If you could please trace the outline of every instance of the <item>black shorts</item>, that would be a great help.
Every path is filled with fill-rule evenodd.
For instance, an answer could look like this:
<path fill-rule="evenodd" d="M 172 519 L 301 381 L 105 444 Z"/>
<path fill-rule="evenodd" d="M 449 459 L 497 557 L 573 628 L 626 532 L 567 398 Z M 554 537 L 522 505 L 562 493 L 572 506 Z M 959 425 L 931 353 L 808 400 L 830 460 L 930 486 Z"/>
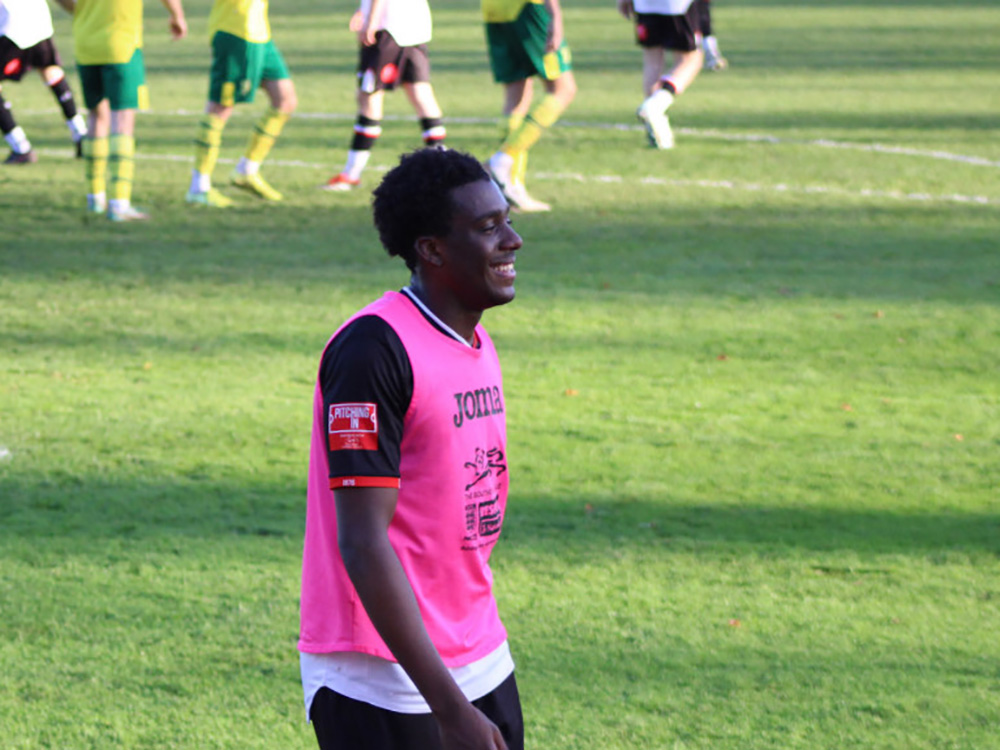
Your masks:
<path fill-rule="evenodd" d="M 442 750 L 437 723 L 431 714 L 404 714 L 390 711 L 345 697 L 327 688 L 321 688 L 314 697 L 310 713 L 320 750 Z M 520 700 L 514 675 L 512 674 L 492 692 L 472 703 L 500 729 L 509 750 L 524 750 L 524 731 Z"/>
<path fill-rule="evenodd" d="M 0 80 L 10 80 L 19 81 L 27 70 L 34 68 L 40 70 L 53 65 L 61 65 L 57 51 L 51 37 L 23 50 L 7 37 L 0 37 Z"/>
<path fill-rule="evenodd" d="M 636 14 L 636 37 L 639 45 L 645 47 L 661 47 L 672 51 L 689 52 L 698 49 L 697 36 L 700 30 L 698 4 L 694 2 L 683 15 Z"/>
<path fill-rule="evenodd" d="M 382 30 L 376 33 L 376 43 L 371 46 L 362 46 L 359 53 L 358 75 L 359 89 L 368 94 L 381 90 L 392 90 L 397 83 L 407 83 L 430 82 L 430 65 L 425 44 L 403 47 L 397 44 L 389 32 Z"/>

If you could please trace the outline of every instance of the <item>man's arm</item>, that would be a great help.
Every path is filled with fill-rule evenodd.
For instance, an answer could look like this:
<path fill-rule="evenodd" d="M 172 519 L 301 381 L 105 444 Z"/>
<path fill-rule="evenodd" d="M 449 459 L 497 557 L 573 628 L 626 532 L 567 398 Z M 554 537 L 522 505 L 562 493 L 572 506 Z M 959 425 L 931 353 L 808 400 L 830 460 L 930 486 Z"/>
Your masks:
<path fill-rule="evenodd" d="M 376 630 L 429 705 L 439 727 L 444 750 L 507 750 L 499 729 L 466 699 L 441 659 L 424 625 L 414 592 L 386 533 L 397 503 L 398 490 L 394 488 L 354 488 L 335 489 L 339 548 L 346 570 Z"/>
<path fill-rule="evenodd" d="M 631 19 L 634 12 L 632 0 L 617 0 L 617 8 L 621 15 L 627 19 Z"/>
<path fill-rule="evenodd" d="M 564 38 L 562 13 L 560 0 L 545 0 L 545 6 L 550 15 L 551 19 L 545 51 L 549 53 L 556 51 L 562 45 Z"/>
<path fill-rule="evenodd" d="M 71 15 L 75 13 L 76 0 L 56 0 L 59 4 L 65 11 Z"/>
<path fill-rule="evenodd" d="M 364 46 L 371 46 L 375 44 L 375 37 L 378 30 L 376 27 L 381 19 L 384 5 L 384 0 L 372 0 L 367 17 L 363 19 L 358 34 L 360 44 Z"/>
<path fill-rule="evenodd" d="M 175 40 L 183 39 L 187 33 L 187 24 L 183 8 L 181 4 L 181 0 L 160 0 L 171 16 L 169 22 L 172 38 Z M 58 1 L 63 2 L 63 0 Z"/>

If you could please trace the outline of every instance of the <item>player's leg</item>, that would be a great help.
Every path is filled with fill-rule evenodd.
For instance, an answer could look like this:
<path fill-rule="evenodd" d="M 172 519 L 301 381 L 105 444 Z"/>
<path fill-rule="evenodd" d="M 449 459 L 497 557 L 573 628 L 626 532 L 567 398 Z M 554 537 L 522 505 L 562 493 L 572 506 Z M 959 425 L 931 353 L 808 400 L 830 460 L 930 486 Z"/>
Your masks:
<path fill-rule="evenodd" d="M 644 123 L 649 144 L 653 147 L 663 149 L 672 148 L 674 144 L 673 134 L 665 110 L 661 111 L 647 104 L 652 96 L 660 87 L 660 81 L 665 71 L 665 48 L 668 24 L 672 24 L 672 17 L 655 14 L 636 14 L 636 39 L 643 52 L 642 86 L 645 99 L 638 108 L 637 115 Z"/>
<path fill-rule="evenodd" d="M 77 156 L 82 156 L 82 139 L 86 132 L 86 124 L 83 117 L 78 112 L 74 96 L 66 78 L 53 38 L 51 37 L 40 42 L 29 50 L 32 67 L 38 70 L 43 80 L 52 93 L 61 109 L 75 147 Z"/>
<path fill-rule="evenodd" d="M 531 107 L 530 90 L 524 82 L 531 75 L 524 75 L 508 83 L 505 93 L 505 114 L 522 119 L 503 141 L 499 150 L 490 158 L 489 167 L 511 203 L 523 211 L 547 211 L 549 206 L 530 197 L 524 187 L 527 155 L 545 131 L 555 123 L 576 95 L 577 88 L 572 71 L 570 50 L 564 42 L 559 49 L 546 53 L 546 47 L 550 18 L 544 6 L 529 4 L 523 11 L 512 27 L 532 74 L 542 78 L 546 94 Z"/>
<path fill-rule="evenodd" d="M 404 90 L 419 120 L 423 142 L 428 147 L 443 146 L 447 134 L 443 121 L 443 114 L 430 81 L 430 63 L 425 44 L 404 48 L 403 62 L 400 76 Z"/>
<path fill-rule="evenodd" d="M 61 66 L 53 65 L 40 70 L 43 79 L 55 98 L 61 109 L 75 147 L 77 158 L 82 157 L 82 141 L 87 132 L 87 128 L 85 120 L 78 110 L 74 96 L 66 77 L 65 72 Z"/>
<path fill-rule="evenodd" d="M 104 215 L 107 207 L 107 175 L 109 155 L 109 141 L 111 125 L 110 105 L 105 93 L 102 71 L 103 66 L 91 65 L 78 65 L 84 103 L 87 110 L 87 134 L 82 141 L 82 150 L 87 191 L 86 196 L 88 213 Z"/>
<path fill-rule="evenodd" d="M 543 84 L 546 93 L 538 104 L 528 114 L 516 131 L 520 135 L 521 143 L 529 143 L 528 147 L 516 152 L 513 173 L 514 182 L 520 209 L 526 211 L 546 211 L 550 209 L 549 205 L 530 197 L 525 186 L 530 146 L 540 138 L 543 132 L 554 123 L 575 97 L 577 89 L 574 75 L 570 69 L 554 80 L 544 79 Z M 511 141 L 518 142 L 518 136 L 512 136 Z"/>
<path fill-rule="evenodd" d="M 698 18 L 701 35 L 701 47 L 704 54 L 704 68 L 710 71 L 722 71 L 728 67 L 728 62 L 722 54 L 716 37 L 713 32 L 711 16 L 711 5 L 710 0 L 695 0 L 698 7 Z"/>
<path fill-rule="evenodd" d="M 204 113 L 199 123 L 197 136 L 195 142 L 195 162 L 191 175 L 189 189 L 186 195 L 186 203 L 222 208 L 231 206 L 234 201 L 212 187 L 212 175 L 216 166 L 221 146 L 223 131 L 234 109 L 233 105 L 225 105 L 210 99 L 206 104 Z"/>
<path fill-rule="evenodd" d="M 544 43 L 538 69 L 545 91 L 543 97 L 532 106 L 530 87 L 525 80 L 512 82 L 506 86 L 504 114 L 521 120 L 502 143 L 500 151 L 513 156 L 521 152 L 527 152 L 540 138 L 545 131 L 555 123 L 576 96 L 577 86 L 571 69 L 569 49 L 564 46 L 555 52 L 544 54 Z"/>
<path fill-rule="evenodd" d="M 528 79 L 505 86 L 504 95 L 503 116 L 500 121 L 500 142 L 504 143 L 521 127 L 530 109 L 534 91 L 533 78 Z M 523 185 L 526 177 L 528 158 L 528 151 L 521 151 L 513 156 L 513 161 L 510 172 L 510 182 Z"/>
<path fill-rule="evenodd" d="M 427 147 L 443 146 L 447 135 L 447 131 L 443 122 L 443 114 L 429 80 L 410 84 L 404 84 L 404 89 L 413 108 L 419 119 L 422 140 Z"/>
<path fill-rule="evenodd" d="M 652 47 L 643 47 L 642 51 L 643 55 L 643 66 L 642 83 L 644 96 L 648 97 L 656 90 L 658 82 L 663 75 L 665 70 L 665 49 L 661 46 L 656 46 Z"/>
<path fill-rule="evenodd" d="M 288 120 L 297 107 L 297 94 L 284 60 L 273 42 L 267 42 L 265 46 L 261 82 L 261 86 L 269 97 L 270 106 L 255 126 L 250 136 L 245 154 L 238 163 L 232 179 L 232 184 L 269 201 L 281 201 L 284 197 L 262 178 L 259 167 L 270 152 Z"/>
<path fill-rule="evenodd" d="M 32 149 L 31 144 L 24 130 L 16 123 L 10 105 L 0 93 L 0 132 L 12 150 L 3 163 L 7 165 L 32 163 L 37 161 L 37 155 Z M 25 58 L 25 51 L 16 46 L 9 38 L 0 35 L 0 80 L 20 80 L 29 63 Z"/>
<path fill-rule="evenodd" d="M 434 92 L 433 88 L 429 81 L 404 84 L 404 88 L 411 105 L 420 119 L 428 118 L 442 119 L 443 114 Z M 434 138 L 433 134 L 422 133 L 423 139 L 441 140 L 441 138 Z M 434 145 L 432 141 L 426 145 Z"/>
<path fill-rule="evenodd" d="M 673 55 L 674 59 L 673 67 L 660 79 L 661 88 L 668 84 L 673 88 L 676 95 L 683 93 L 701 72 L 704 55 L 700 48 L 692 51 L 674 51 Z"/>
<path fill-rule="evenodd" d="M 653 86 L 653 90 L 640 107 L 640 117 L 650 124 L 658 117 L 665 117 L 666 112 L 677 98 L 687 89 L 703 68 L 703 54 L 699 47 L 693 50 L 673 51 L 674 64 Z M 670 148 L 673 144 L 672 134 L 669 139 L 669 145 L 663 145 L 658 141 L 656 145 L 660 148 Z"/>
<path fill-rule="evenodd" d="M 384 97 L 384 89 L 378 89 L 370 93 L 360 89 L 357 93 L 357 115 L 347 156 L 343 169 L 329 180 L 322 188 L 329 191 L 340 192 L 350 191 L 359 185 L 361 176 L 369 161 L 373 148 L 382 132 L 381 123 L 383 117 Z"/>
<path fill-rule="evenodd" d="M 530 77 L 504 82 L 502 115 L 500 125 L 501 146 L 489 159 L 487 165 L 492 177 L 502 189 L 518 181 L 523 181 L 523 166 L 526 162 L 527 151 L 513 152 L 504 148 L 520 130 L 530 109 L 533 93 L 533 81 Z"/>
<path fill-rule="evenodd" d="M 525 108 L 523 98 L 511 108 L 508 122 L 511 129 L 497 154 L 491 157 L 490 165 L 498 179 L 508 179 L 506 193 L 509 200 L 522 211 L 550 211 L 549 205 L 530 197 L 525 186 L 529 150 L 534 146 L 546 130 L 554 124 L 575 96 L 577 89 L 572 70 L 565 70 L 556 78 L 543 80 L 545 95 L 523 115 Z M 512 103 L 516 91 L 510 91 Z"/>
<path fill-rule="evenodd" d="M 203 115 L 199 122 L 194 145 L 194 162 L 186 201 L 191 204 L 223 208 L 232 205 L 233 201 L 212 187 L 212 178 L 221 147 L 223 132 L 234 109 L 238 91 L 249 85 L 242 82 L 246 80 L 248 59 L 253 57 L 246 50 L 246 42 L 233 35 L 218 31 L 212 38 L 212 61 L 210 69 L 208 95 Z"/>
<path fill-rule="evenodd" d="M 131 107 L 115 109 L 115 103 L 111 103 L 108 167 L 108 217 L 114 221 L 131 221 L 148 219 L 148 215 L 132 206 L 131 202 L 133 190 L 135 167 L 135 141 L 134 134 L 136 109 Z"/>
<path fill-rule="evenodd" d="M 376 33 L 374 44 L 360 46 L 357 67 L 357 114 L 345 164 L 342 170 L 321 187 L 325 190 L 337 192 L 349 191 L 359 186 L 361 176 L 369 161 L 372 151 L 382 132 L 381 124 L 383 116 L 384 92 L 393 89 L 398 79 L 400 65 L 403 60 L 404 49 L 398 46 L 387 31 L 381 30 Z"/>
<path fill-rule="evenodd" d="M 288 77 L 279 79 L 265 79 L 261 85 L 270 98 L 270 107 L 255 125 L 248 142 L 247 149 L 236 168 L 237 175 L 249 178 L 252 189 L 259 197 L 275 201 L 283 199 L 279 192 L 269 186 L 259 175 L 260 166 L 270 152 L 288 120 L 297 107 L 297 95 L 292 80 Z"/>
<path fill-rule="evenodd" d="M 697 9 L 693 4 L 685 15 L 673 16 L 647 16 L 648 26 L 646 36 L 640 35 L 640 43 L 646 46 L 661 46 L 671 50 L 673 54 L 673 66 L 653 84 L 651 92 L 639 107 L 638 115 L 646 125 L 651 144 L 660 149 L 673 148 L 674 140 L 666 113 L 676 98 L 688 88 L 702 68 L 703 54 L 700 48 L 697 21 Z"/>
<path fill-rule="evenodd" d="M 145 86 L 145 73 L 142 50 L 138 48 L 129 62 L 124 64 L 101 66 L 110 112 L 110 135 L 108 139 L 108 218 L 114 221 L 132 221 L 149 219 L 148 215 L 132 206 L 132 199 L 135 169 L 135 116 L 138 108 L 148 108 L 148 97 Z"/>
<path fill-rule="evenodd" d="M 550 127 L 573 100 L 577 92 L 577 87 L 572 70 L 567 70 L 554 79 L 544 79 L 543 84 L 547 94 L 528 116 L 533 119 L 538 120 L 535 113 L 544 105 L 547 98 L 551 97 L 553 104 L 549 107 L 554 111 L 546 120 L 549 124 L 544 127 Z"/>
<path fill-rule="evenodd" d="M 533 92 L 532 79 L 536 71 L 524 51 L 515 22 L 498 23 L 487 22 L 485 26 L 488 54 L 492 73 L 495 81 L 503 86 L 502 118 L 499 123 L 501 148 L 492 155 L 486 163 L 493 178 L 502 189 L 513 183 L 517 175 L 517 157 L 503 151 L 502 147 L 521 126 L 530 108 Z"/>
<path fill-rule="evenodd" d="M 8 165 L 33 163 L 37 161 L 37 157 L 25 132 L 21 126 L 17 125 L 10 105 L 0 92 L 0 132 L 12 151 L 2 163 Z"/>

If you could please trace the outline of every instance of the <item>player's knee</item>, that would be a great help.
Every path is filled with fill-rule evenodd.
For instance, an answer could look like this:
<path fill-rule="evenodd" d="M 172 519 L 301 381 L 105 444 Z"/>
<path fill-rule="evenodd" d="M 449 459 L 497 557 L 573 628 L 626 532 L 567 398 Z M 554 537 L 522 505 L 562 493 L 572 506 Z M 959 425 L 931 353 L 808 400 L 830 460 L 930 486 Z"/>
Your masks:
<path fill-rule="evenodd" d="M 60 66 L 56 65 L 46 67 L 40 71 L 42 77 L 46 84 L 50 86 L 65 78 L 65 72 Z"/>
<path fill-rule="evenodd" d="M 293 84 L 289 80 L 286 85 L 280 87 L 278 91 L 277 101 L 274 102 L 274 107 L 282 113 L 290 115 L 297 109 L 298 103 L 297 94 Z"/>
<path fill-rule="evenodd" d="M 206 104 L 205 111 L 208 114 L 218 117 L 224 122 L 228 121 L 234 109 L 234 107 L 209 100 Z"/>
<path fill-rule="evenodd" d="M 292 92 L 291 94 L 283 96 L 275 103 L 275 109 L 286 115 L 290 115 L 297 109 L 298 103 L 296 95 Z"/>
<path fill-rule="evenodd" d="M 555 94 L 564 105 L 568 105 L 574 99 L 577 92 L 577 86 L 574 76 L 570 73 L 566 73 L 557 80 L 555 90 Z"/>

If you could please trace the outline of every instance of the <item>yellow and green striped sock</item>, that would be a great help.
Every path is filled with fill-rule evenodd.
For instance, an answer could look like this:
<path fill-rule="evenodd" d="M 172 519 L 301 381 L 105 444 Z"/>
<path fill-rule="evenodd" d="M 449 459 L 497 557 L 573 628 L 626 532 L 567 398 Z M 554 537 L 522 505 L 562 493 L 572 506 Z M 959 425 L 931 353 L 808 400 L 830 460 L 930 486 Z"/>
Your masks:
<path fill-rule="evenodd" d="M 281 132 L 290 115 L 271 107 L 255 126 L 250 138 L 245 156 L 248 161 L 259 163 L 265 159 Z"/>
<path fill-rule="evenodd" d="M 501 141 L 505 141 L 513 135 L 522 125 L 525 119 L 523 115 L 513 113 L 501 120 Z M 519 183 L 523 184 L 527 166 L 527 151 L 522 151 L 513 155 L 514 161 L 511 170 L 511 178 L 513 182 Z"/>
<path fill-rule="evenodd" d="M 555 123 L 565 108 L 554 95 L 546 94 L 524 119 L 517 129 L 509 134 L 500 149 L 509 155 L 515 156 L 520 152 L 525 152 L 537 142 L 545 130 Z"/>
<path fill-rule="evenodd" d="M 99 195 L 106 192 L 106 180 L 109 152 L 109 139 L 105 137 L 92 137 L 88 136 L 83 138 L 82 145 L 85 167 L 85 176 L 89 195 Z"/>
<path fill-rule="evenodd" d="M 127 204 L 131 200 L 134 172 L 135 141 L 133 135 L 119 134 L 113 134 L 109 140 L 109 199 Z"/>
<path fill-rule="evenodd" d="M 195 142 L 195 170 L 201 174 L 210 176 L 213 172 L 218 158 L 222 139 L 222 134 L 225 123 L 220 116 L 213 114 L 205 114 L 199 124 L 198 132 Z"/>
<path fill-rule="evenodd" d="M 501 142 L 505 141 L 515 132 L 520 128 L 524 121 L 524 115 L 513 113 L 500 120 L 500 134 Z"/>

